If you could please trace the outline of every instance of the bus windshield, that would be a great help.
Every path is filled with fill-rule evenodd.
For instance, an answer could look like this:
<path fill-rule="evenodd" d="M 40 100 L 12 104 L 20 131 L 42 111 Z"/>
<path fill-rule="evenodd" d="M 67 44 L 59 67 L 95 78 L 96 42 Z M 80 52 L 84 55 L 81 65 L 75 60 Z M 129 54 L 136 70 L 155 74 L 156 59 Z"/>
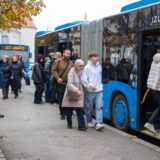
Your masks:
<path fill-rule="evenodd" d="M 24 60 L 25 67 L 26 68 L 24 68 L 27 73 L 29 69 L 29 58 L 30 58 L 29 56 L 30 52 L 29 54 L 29 50 L 28 46 L 18 45 L 0 45 L 0 57 L 1 59 L 3 55 L 8 55 L 9 59 L 10 59 L 15 55 L 21 55 L 22 57 L 23 62 Z"/>

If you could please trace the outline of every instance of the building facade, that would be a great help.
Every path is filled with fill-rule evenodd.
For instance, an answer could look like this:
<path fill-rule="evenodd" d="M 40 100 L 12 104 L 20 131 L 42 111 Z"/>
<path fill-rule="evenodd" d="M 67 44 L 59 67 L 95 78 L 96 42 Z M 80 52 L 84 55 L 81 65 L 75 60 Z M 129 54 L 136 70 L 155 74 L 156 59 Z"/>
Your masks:
<path fill-rule="evenodd" d="M 35 47 L 35 36 L 37 29 L 37 27 L 35 25 L 32 21 L 27 21 L 27 25 L 22 27 L 20 30 L 14 29 L 12 29 L 9 33 L 8 31 L 0 30 L 0 44 L 15 44 L 28 45 L 30 48 L 31 56 L 32 54 L 30 61 L 33 62 L 34 62 L 35 49 L 34 45 Z"/>

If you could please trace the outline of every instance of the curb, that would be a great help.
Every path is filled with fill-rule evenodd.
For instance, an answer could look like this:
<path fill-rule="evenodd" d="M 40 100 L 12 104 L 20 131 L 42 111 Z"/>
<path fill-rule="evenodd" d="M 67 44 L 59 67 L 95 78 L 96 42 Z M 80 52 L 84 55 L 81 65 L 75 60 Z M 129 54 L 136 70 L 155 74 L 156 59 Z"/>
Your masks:
<path fill-rule="evenodd" d="M 135 136 L 122 131 L 112 127 L 106 124 L 104 125 L 106 125 L 105 129 L 106 131 L 109 130 L 117 134 L 125 137 L 128 138 L 128 139 L 140 144 L 141 145 L 142 145 L 150 149 L 152 149 L 152 150 L 157 152 L 160 153 L 160 147 L 159 147 L 155 145 L 145 141 Z"/>

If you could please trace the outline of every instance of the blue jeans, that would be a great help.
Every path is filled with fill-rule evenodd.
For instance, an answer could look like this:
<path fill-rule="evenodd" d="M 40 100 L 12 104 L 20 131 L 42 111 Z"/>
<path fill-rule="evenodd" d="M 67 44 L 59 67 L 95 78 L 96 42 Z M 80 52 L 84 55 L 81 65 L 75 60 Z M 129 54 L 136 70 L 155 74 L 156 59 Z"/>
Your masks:
<path fill-rule="evenodd" d="M 47 102 L 51 102 L 52 98 L 52 90 L 50 88 L 50 81 L 47 81 L 45 85 L 45 101 Z"/>
<path fill-rule="evenodd" d="M 101 90 L 100 92 L 87 92 L 86 90 L 85 103 L 85 107 L 86 121 L 87 123 L 92 122 L 92 117 L 93 107 L 95 104 L 96 118 L 96 122 L 98 123 L 102 123 L 103 119 L 102 106 L 102 94 Z"/>

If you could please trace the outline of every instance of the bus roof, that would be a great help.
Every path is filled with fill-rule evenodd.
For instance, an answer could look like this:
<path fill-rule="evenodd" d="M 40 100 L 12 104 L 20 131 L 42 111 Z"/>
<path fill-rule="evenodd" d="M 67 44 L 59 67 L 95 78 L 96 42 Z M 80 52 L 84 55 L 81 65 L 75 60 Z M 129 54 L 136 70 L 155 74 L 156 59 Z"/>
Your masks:
<path fill-rule="evenodd" d="M 36 31 L 35 37 L 45 34 L 52 32 L 50 31 L 38 31 L 37 33 Z"/>
<path fill-rule="evenodd" d="M 85 21 L 75 21 L 73 22 L 67 23 L 56 27 L 55 30 L 56 31 L 68 28 L 81 24 L 87 22 Z"/>
<path fill-rule="evenodd" d="M 127 11 L 139 8 L 152 4 L 159 2 L 160 2 L 160 0 L 140 0 L 140 1 L 133 3 L 132 3 L 121 8 L 121 12 Z"/>
<path fill-rule="evenodd" d="M 37 32 L 35 36 L 36 37 L 44 36 L 45 35 L 55 32 L 65 29 L 80 25 L 80 24 L 88 22 L 89 21 L 75 21 L 73 22 L 67 23 L 56 27 L 54 31 L 39 31 L 39 33 Z"/>

